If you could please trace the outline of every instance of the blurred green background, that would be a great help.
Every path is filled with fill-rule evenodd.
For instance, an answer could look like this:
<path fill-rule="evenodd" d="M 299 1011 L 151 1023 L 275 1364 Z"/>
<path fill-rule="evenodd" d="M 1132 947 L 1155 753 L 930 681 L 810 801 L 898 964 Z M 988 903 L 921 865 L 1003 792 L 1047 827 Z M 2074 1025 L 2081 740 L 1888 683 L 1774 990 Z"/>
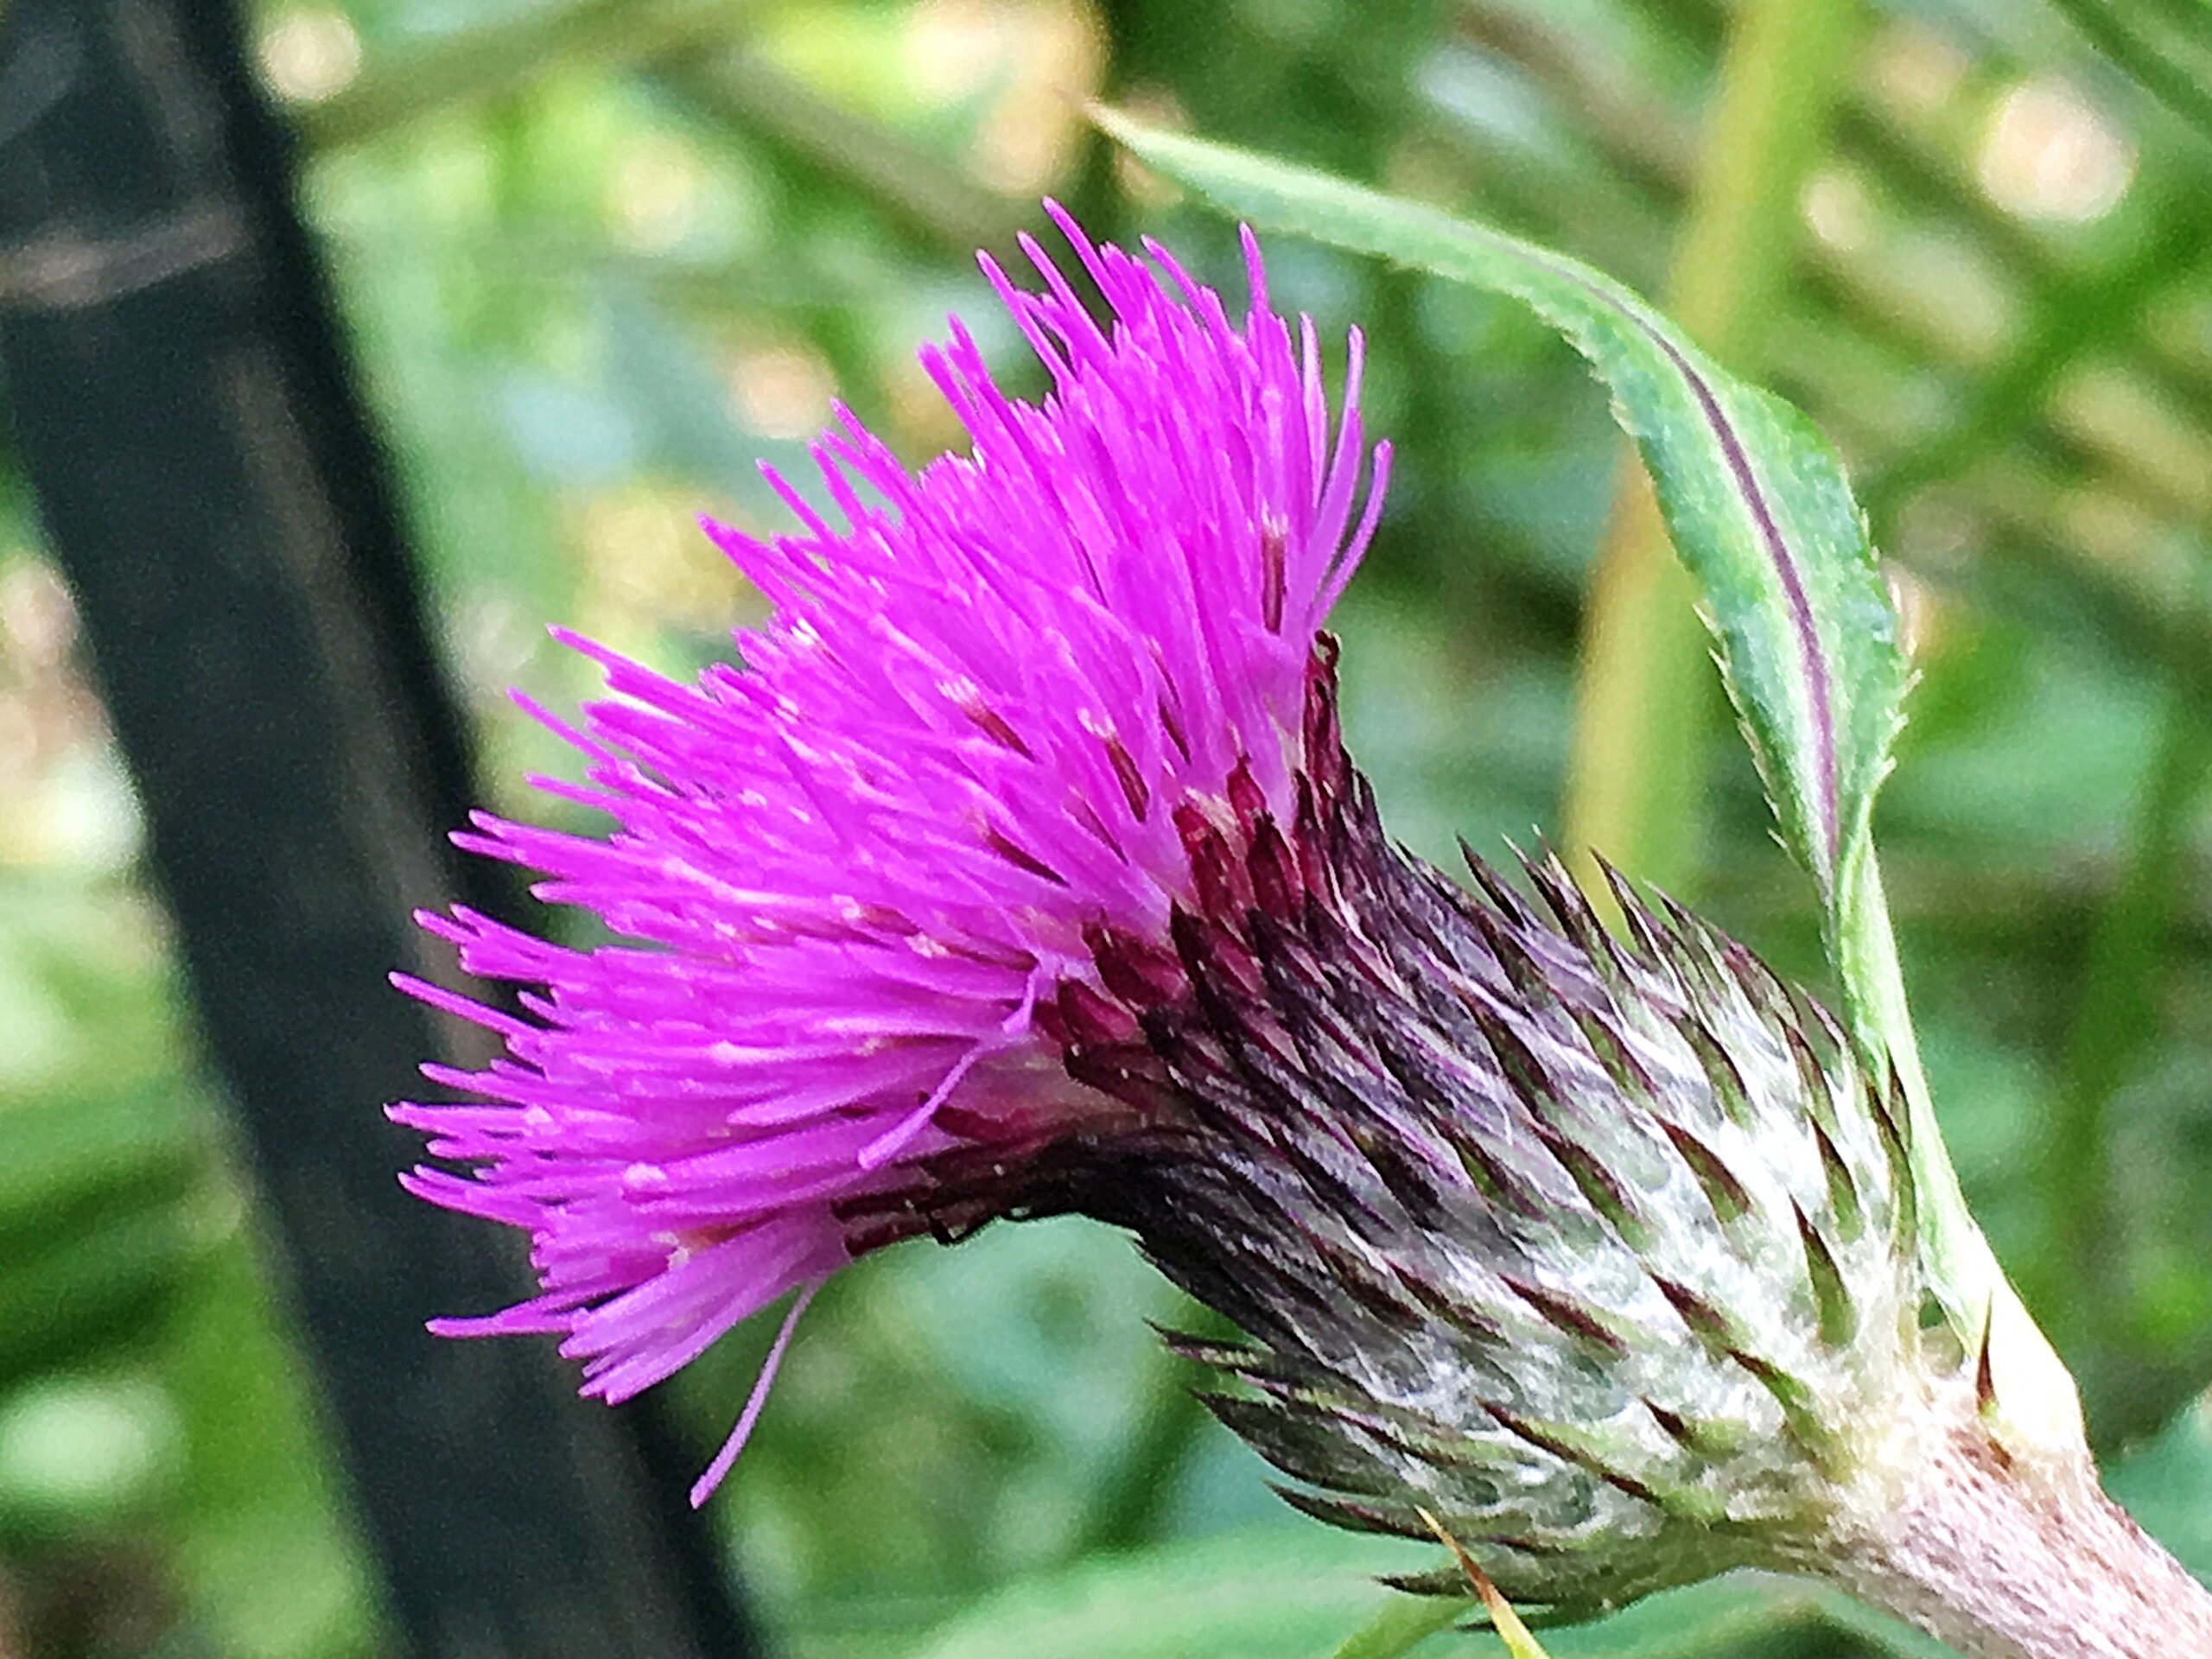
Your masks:
<path fill-rule="evenodd" d="M 912 353 L 958 312 L 1020 388 L 1038 385 L 973 267 L 1058 194 L 1100 235 L 1155 233 L 1235 292 L 1233 230 L 1107 151 L 1078 117 L 1084 94 L 1490 217 L 1677 302 L 1692 328 L 1808 410 L 1847 454 L 1892 567 L 1922 682 L 1878 824 L 1934 1085 L 1975 1211 L 2077 1373 L 2119 1490 L 2202 1571 L 2212 1558 L 2212 630 L 2204 536 L 2212 503 L 2212 130 L 2099 50 L 2095 0 L 1834 0 L 1833 39 L 1743 80 L 1745 120 L 1713 119 L 1727 34 L 1789 0 L 273 0 L 255 9 L 259 68 L 302 135 L 305 192 L 389 442 L 496 805 L 547 815 L 518 780 L 570 763 L 504 691 L 571 705 L 592 683 L 540 626 L 558 619 L 671 671 L 710 658 L 760 606 L 694 528 L 695 514 L 774 525 L 753 458 L 796 466 L 837 397 L 916 461 L 959 439 Z M 341 1659 L 384 1650 L 376 1589 L 215 1087 L 202 1075 L 135 811 L 22 485 L 0 452 L 0 1659 L 156 1654 Z M 1143 1323 L 1178 1310 L 1118 1236 L 1058 1223 L 994 1228 L 956 1252 L 907 1246 L 840 1276 L 807 1319 L 757 1437 L 710 1512 L 776 1650 L 791 1655 L 1321 1655 L 1384 1602 L 1362 1573 L 1427 1563 L 1417 1548 L 1332 1536 L 1278 1506 L 1256 1462 L 1197 1414 Z M 1277 302 L 1370 334 L 1370 416 L 1400 450 L 1382 533 L 1341 613 L 1351 735 L 1397 834 L 1433 857 L 1560 834 L 1585 593 L 1620 479 L 1621 446 L 1581 365 L 1513 307 L 1286 240 L 1269 248 Z M 1700 688 L 1619 763 L 1686 792 L 1662 874 L 1789 972 L 1822 982 L 1811 893 L 1778 850 L 1742 749 Z M 1554 1653 L 1844 1655 L 1927 1650 L 1818 1598 L 1758 1583 L 1666 1598 Z M 704 1457 L 741 1400 L 768 1333 L 742 1332 L 673 1383 Z M 2212 54 L 2199 0 L 2139 0 L 2145 39 L 2190 86 Z M 1495 1651 L 1494 1637 L 1443 1634 L 1420 1652 Z"/>

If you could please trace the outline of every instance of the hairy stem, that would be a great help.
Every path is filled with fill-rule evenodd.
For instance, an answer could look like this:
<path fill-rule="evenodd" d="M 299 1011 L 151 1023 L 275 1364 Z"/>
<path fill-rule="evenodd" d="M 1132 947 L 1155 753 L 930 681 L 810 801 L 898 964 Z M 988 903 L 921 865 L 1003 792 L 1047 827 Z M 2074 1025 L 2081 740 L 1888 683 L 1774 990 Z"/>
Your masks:
<path fill-rule="evenodd" d="M 1974 1659 L 2195 1659 L 2212 1656 L 2212 1595 L 2101 1492 L 2088 1459 L 2050 1461 L 2012 1459 L 1984 1429 L 1971 1400 L 1963 1400 L 1924 1427 L 1897 1461 L 1900 1478 L 1840 1530 L 1819 1570 L 1853 1594 L 1911 1623 Z"/>

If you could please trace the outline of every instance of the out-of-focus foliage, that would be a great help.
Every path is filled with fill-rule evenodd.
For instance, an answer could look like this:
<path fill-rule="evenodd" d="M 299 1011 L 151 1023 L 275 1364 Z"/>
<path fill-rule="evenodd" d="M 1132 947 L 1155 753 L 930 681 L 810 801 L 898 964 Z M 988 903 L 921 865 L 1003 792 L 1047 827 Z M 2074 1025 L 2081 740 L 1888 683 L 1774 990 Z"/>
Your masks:
<path fill-rule="evenodd" d="M 556 618 L 672 669 L 710 655 L 760 606 L 691 526 L 696 512 L 773 524 L 756 455 L 803 474 L 804 442 L 841 398 L 917 460 L 958 437 L 911 354 L 956 309 L 1019 383 L 1035 385 L 965 251 L 981 239 L 1006 255 L 1049 189 L 1106 235 L 1155 232 L 1233 290 L 1230 232 L 1088 137 L 1067 94 L 1085 94 L 1491 217 L 1656 292 L 1668 270 L 1728 13 L 1703 0 L 262 0 L 260 65 L 302 126 L 308 191 L 391 444 L 496 803 L 520 807 L 524 772 L 571 762 L 503 697 L 517 683 L 558 708 L 591 680 L 539 627 Z M 1976 1212 L 2081 1378 L 2120 1491 L 2202 1569 L 2212 1566 L 2212 1465 L 2197 1397 L 2212 1380 L 2212 632 L 2203 537 L 2212 500 L 2212 144 L 2036 0 L 1893 0 L 1861 16 L 1832 137 L 1798 207 L 1795 276 L 1751 372 L 1803 405 L 1845 451 L 1892 565 L 1922 683 L 1878 821 L 1937 1101 Z M 375 1653 L 374 1589 L 283 1314 L 283 1272 L 195 1055 L 163 925 L 140 876 L 136 821 L 22 490 L 0 457 L 0 1655 Z M 994 1229 L 953 1253 L 907 1246 L 840 1278 L 808 1316 L 758 1436 L 712 1512 L 783 1650 L 804 1656 L 1324 1652 L 1385 1598 L 1362 1576 L 1433 1552 L 1332 1536 L 1278 1511 L 1253 1461 L 1194 1414 L 1142 1321 L 1179 1313 L 1119 1238 L 1064 1222 Z M 1370 414 L 1401 448 L 1384 532 L 1341 614 L 1351 738 L 1398 834 L 1433 857 L 1554 830 L 1584 579 L 1620 461 L 1600 397 L 1577 361 L 1509 304 L 1288 242 L 1270 250 L 1278 298 L 1371 334 Z M 1859 1655 L 1918 1649 L 1829 1602 L 1764 1582 L 1690 1592 L 1546 1645 L 1567 1655 Z M 1816 914 L 1778 849 L 1741 747 L 1716 728 L 1699 900 L 1792 972 L 1817 976 Z M 704 1456 L 741 1400 L 767 1332 L 741 1332 L 674 1384 Z M 1442 1634 L 1419 1652 L 1494 1651 L 1495 1639 Z"/>

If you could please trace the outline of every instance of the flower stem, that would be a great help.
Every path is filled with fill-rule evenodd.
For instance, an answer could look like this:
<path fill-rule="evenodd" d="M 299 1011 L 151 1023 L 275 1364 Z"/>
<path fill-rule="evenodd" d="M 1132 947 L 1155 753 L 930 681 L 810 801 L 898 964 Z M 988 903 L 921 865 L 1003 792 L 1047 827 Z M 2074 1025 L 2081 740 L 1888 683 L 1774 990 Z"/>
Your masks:
<path fill-rule="evenodd" d="M 2010 1459 L 1986 1433 L 1969 1406 L 1914 1446 L 1907 1476 L 1863 1517 L 1859 1535 L 1844 1538 L 1822 1567 L 1827 1575 L 1858 1597 L 1905 1619 L 1974 1659 L 2175 1659 L 2212 1653 L 2212 1595 L 2101 1492 L 2088 1458 L 2050 1462 Z"/>
<path fill-rule="evenodd" d="M 1685 897 L 1695 872 L 1704 736 L 1717 703 L 1692 581 L 1674 557 L 1648 483 L 1633 462 L 1626 467 L 1598 563 L 1586 616 L 1580 682 L 1562 812 L 1564 836 L 1588 891 L 1603 895 L 1591 854 Z M 1819 154 L 1855 7 L 1852 0 L 1749 0 L 1738 9 L 1721 67 L 1720 88 L 1670 278 L 1666 309 L 1723 362 L 1741 366 L 1757 357 L 1758 338 L 1786 283 L 1803 178 Z"/>

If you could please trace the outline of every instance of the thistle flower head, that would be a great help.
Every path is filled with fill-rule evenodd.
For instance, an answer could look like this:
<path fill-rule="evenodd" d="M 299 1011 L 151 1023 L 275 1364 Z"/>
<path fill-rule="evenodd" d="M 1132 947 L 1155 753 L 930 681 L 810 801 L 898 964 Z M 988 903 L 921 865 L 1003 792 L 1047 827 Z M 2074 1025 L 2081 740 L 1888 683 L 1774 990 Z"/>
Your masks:
<path fill-rule="evenodd" d="M 564 733 L 589 760 L 586 783 L 545 786 L 610 816 L 612 832 L 587 837 L 480 816 L 463 845 L 540 871 L 540 896 L 595 912 L 616 942 L 570 950 L 466 911 L 425 919 L 474 975 L 527 984 L 518 1017 L 409 981 L 417 995 L 493 1027 L 507 1052 L 480 1072 L 429 1069 L 468 1102 L 394 1109 L 468 1173 L 425 1167 L 407 1179 L 426 1198 L 529 1230 L 541 1294 L 450 1332 L 559 1332 L 594 1393 L 619 1401 L 669 1374 L 736 1321 L 885 1242 L 1071 1210 L 1126 1224 L 1169 1274 L 1243 1328 L 1247 1344 L 1185 1345 L 1249 1387 L 1217 1411 L 1300 1483 L 1293 1500 L 1341 1522 L 1423 1535 L 1427 1510 L 1486 1556 L 1506 1592 L 1573 1613 L 1788 1549 L 1878 1455 L 1890 1402 L 1913 1386 L 1917 1294 L 1899 1116 L 1822 1014 L 1687 915 L 1624 899 L 1636 941 L 1616 945 L 1554 864 L 1529 868 L 1543 912 L 1477 863 L 1474 896 L 1391 845 L 1338 733 L 1334 644 L 1319 631 L 1373 527 L 1388 451 L 1377 446 L 1364 506 L 1356 334 L 1340 418 L 1327 410 L 1313 329 L 1274 316 L 1248 237 L 1252 302 L 1240 320 L 1155 246 L 1149 263 L 1088 241 L 1059 220 L 1112 315 L 1102 327 L 1035 246 L 1040 293 L 986 268 L 1052 382 L 1033 406 L 999 392 L 964 333 L 923 359 L 972 433 L 972 451 L 909 474 L 849 416 L 817 448 L 842 530 L 785 491 L 804 530 L 770 540 L 712 532 L 775 608 L 728 664 L 679 685 L 581 639 L 614 693 Z M 759 1408 L 759 1390 L 700 1490 L 716 1480 Z"/>
<path fill-rule="evenodd" d="M 1031 404 L 1001 393 L 963 330 L 921 359 L 970 432 L 972 449 L 910 473 L 849 413 L 815 448 L 842 529 L 771 475 L 804 529 L 766 541 L 714 525 L 709 533 L 774 606 L 765 626 L 736 635 L 738 658 L 681 685 L 581 638 L 614 694 L 560 730 L 589 760 L 586 782 L 542 786 L 609 816 L 611 833 L 582 836 L 479 814 L 463 847 L 537 871 L 541 898 L 596 912 L 616 942 L 571 950 L 466 910 L 422 918 L 477 976 L 524 984 L 519 1018 L 410 978 L 406 988 L 499 1034 L 506 1054 L 480 1071 L 425 1069 L 467 1100 L 393 1109 L 467 1173 L 426 1166 L 405 1179 L 430 1201 L 528 1230 L 542 1294 L 493 1316 L 441 1322 L 448 1334 L 558 1332 L 594 1394 L 620 1401 L 670 1374 L 735 1322 L 873 1246 L 915 1231 L 957 1232 L 1009 1207 L 1026 1161 L 1056 1141 L 1130 1125 L 1147 1109 L 1069 1075 L 1060 1010 L 1109 1001 L 1092 941 L 1111 935 L 1169 949 L 1172 917 L 1209 879 L 1192 861 L 1192 824 L 1294 808 L 1314 638 L 1373 529 L 1389 450 L 1365 451 L 1357 406 L 1361 342 L 1353 335 L 1341 415 L 1332 422 L 1313 328 L 1276 316 L 1249 234 L 1249 305 L 1240 318 L 1155 245 L 1147 261 L 1090 242 L 1055 213 L 1111 319 L 1097 324 L 1052 260 L 1024 240 L 1044 289 L 1023 292 L 987 259 L 986 273 L 1050 375 L 1050 395 Z"/>

